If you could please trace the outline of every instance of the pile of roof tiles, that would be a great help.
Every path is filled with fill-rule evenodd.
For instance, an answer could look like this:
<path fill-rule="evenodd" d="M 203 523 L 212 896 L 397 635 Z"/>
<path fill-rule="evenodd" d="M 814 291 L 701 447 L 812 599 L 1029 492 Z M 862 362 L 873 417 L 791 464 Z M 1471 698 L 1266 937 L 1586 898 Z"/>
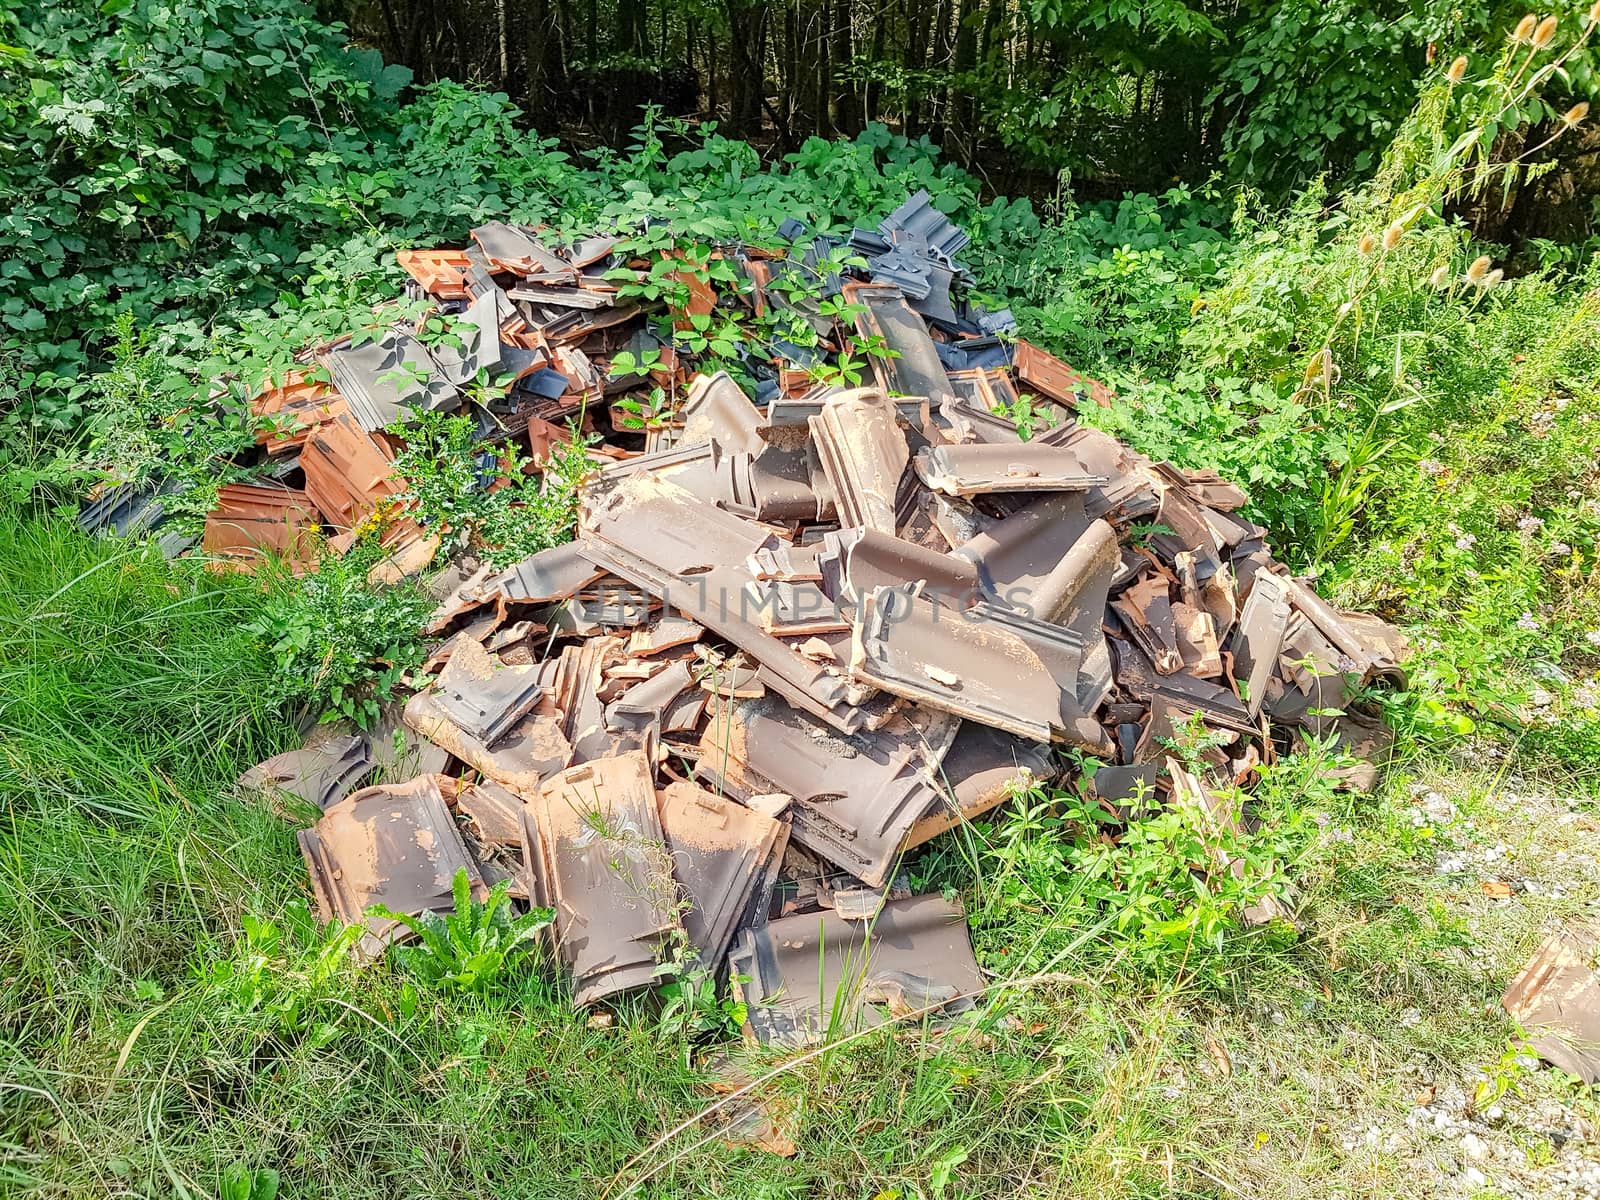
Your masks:
<path fill-rule="evenodd" d="M 655 348 L 658 379 L 672 385 L 687 369 L 670 344 L 672 319 L 617 299 L 617 248 L 609 237 L 559 243 L 537 230 L 495 224 L 474 231 L 471 249 L 402 255 L 416 292 L 480 330 L 442 361 L 403 326 L 315 351 L 328 381 L 295 380 L 259 402 L 286 422 L 263 437 L 270 455 L 298 455 L 303 490 L 224 502 L 205 544 L 220 554 L 294 553 L 317 524 L 349 539 L 394 490 L 388 429 L 408 406 L 451 411 L 467 404 L 460 385 L 486 365 L 521 372 L 504 401 L 481 413 L 487 438 L 527 437 L 536 453 L 581 418 L 597 440 L 574 541 L 499 570 L 461 561 L 434 579 L 433 656 L 399 717 L 409 756 L 397 764 L 392 733 L 334 738 L 261 765 L 246 782 L 299 795 L 324 810 L 301 844 L 324 915 L 366 924 L 362 952 L 377 955 L 406 929 L 364 914 L 374 902 L 408 913 L 450 908 L 452 877 L 464 869 L 478 895 L 502 878 L 519 899 L 554 910 L 553 945 L 581 1005 L 648 987 L 664 957 L 685 952 L 739 984 L 760 1040 L 792 1045 L 819 1038 L 832 1016 L 959 1010 L 982 987 L 958 904 L 910 892 L 903 867 L 920 846 L 1029 788 L 1069 782 L 1087 788 L 1113 821 L 1173 805 L 1219 832 L 1251 821 L 1245 794 L 1258 769 L 1305 735 L 1337 732 L 1364 762 L 1345 770 L 1349 786 L 1367 786 L 1386 745 L 1382 724 L 1346 709 L 1357 688 L 1402 679 L 1400 637 L 1380 620 L 1334 609 L 1272 559 L 1238 489 L 1212 474 L 1150 461 L 1072 415 L 1101 395 L 1065 365 L 1014 337 L 1009 318 L 973 306 L 957 254 L 966 238 L 919 197 L 849 243 L 870 265 L 818 282 L 849 302 L 845 324 L 776 282 L 834 260 L 839 244 L 787 224 L 781 250 L 721 249 L 745 285 L 722 296 L 694 283 L 692 305 L 791 308 L 818 333 L 818 349 L 777 343 L 746 352 L 749 391 L 726 373 L 692 376 L 678 410 L 633 429 L 607 401 L 653 381 L 609 378 L 610 357 Z M 881 346 L 870 387 L 820 385 L 816 366 L 855 343 Z M 1025 442 L 1005 415 L 1026 392 L 1049 428 Z M 1068 750 L 1105 764 L 1068 781 Z M 1219 840 L 1209 870 L 1241 872 Z M 401 516 L 397 547 L 428 540 Z"/>

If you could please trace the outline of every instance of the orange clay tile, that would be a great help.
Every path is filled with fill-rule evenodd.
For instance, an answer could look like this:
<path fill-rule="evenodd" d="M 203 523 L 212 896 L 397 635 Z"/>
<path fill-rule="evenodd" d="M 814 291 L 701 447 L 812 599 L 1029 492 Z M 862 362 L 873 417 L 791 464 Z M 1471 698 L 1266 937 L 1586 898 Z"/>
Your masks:
<path fill-rule="evenodd" d="M 1058 358 L 1020 338 L 1014 348 L 1014 364 L 1017 377 L 1022 384 L 1070 408 L 1075 405 L 1080 394 L 1085 394 L 1101 407 L 1109 407 L 1111 392 L 1103 383 L 1080 374 Z"/>
<path fill-rule="evenodd" d="M 305 368 L 288 371 L 279 385 L 265 387 L 250 403 L 251 412 L 265 425 L 257 432 L 257 442 L 275 456 L 299 451 L 309 433 L 333 420 L 338 414 L 347 411 L 345 401 L 326 383 L 309 378 L 311 372 Z"/>
<path fill-rule="evenodd" d="M 402 490 L 402 482 L 393 477 L 391 456 L 383 445 L 363 430 L 352 416 L 345 412 L 309 436 L 302 452 L 302 465 L 306 478 L 306 492 L 331 526 L 344 533 L 358 526 L 372 511 L 377 502 Z"/>
<path fill-rule="evenodd" d="M 469 294 L 464 282 L 464 273 L 469 265 L 465 252 L 450 250 L 408 250 L 397 252 L 396 258 L 401 268 L 429 294 L 440 299 L 469 299 Z"/>
<path fill-rule="evenodd" d="M 207 516 L 201 548 L 208 554 L 248 571 L 269 555 L 283 559 L 297 573 L 314 564 L 320 517 L 305 492 L 276 486 L 229 484 L 219 490 L 216 508 Z"/>

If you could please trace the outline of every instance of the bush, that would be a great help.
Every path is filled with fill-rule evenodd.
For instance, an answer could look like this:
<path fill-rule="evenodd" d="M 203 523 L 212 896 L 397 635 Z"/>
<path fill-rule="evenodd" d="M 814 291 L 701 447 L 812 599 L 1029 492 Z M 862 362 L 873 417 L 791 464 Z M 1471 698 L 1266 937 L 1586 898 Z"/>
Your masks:
<path fill-rule="evenodd" d="M 472 416 L 417 412 L 390 431 L 406 439 L 406 446 L 396 458 L 395 473 L 406 481 L 406 491 L 395 499 L 408 505 L 417 520 L 440 536 L 446 554 L 469 546 L 492 565 L 502 566 L 570 540 L 575 528 L 579 484 L 593 465 L 586 452 L 586 440 L 574 429 L 569 439 L 553 446 L 539 476 L 527 475 L 528 460 L 512 445 L 480 451 L 477 424 Z"/>
<path fill-rule="evenodd" d="M 296 580 L 278 579 L 265 613 L 247 628 L 264 642 L 276 665 L 274 700 L 302 705 L 324 720 L 348 718 L 363 728 L 370 728 L 406 672 L 420 665 L 424 656 L 419 630 L 434 606 L 426 594 L 412 585 L 369 586 L 367 573 L 384 553 L 374 530 L 345 555 L 324 554 L 315 570 Z"/>

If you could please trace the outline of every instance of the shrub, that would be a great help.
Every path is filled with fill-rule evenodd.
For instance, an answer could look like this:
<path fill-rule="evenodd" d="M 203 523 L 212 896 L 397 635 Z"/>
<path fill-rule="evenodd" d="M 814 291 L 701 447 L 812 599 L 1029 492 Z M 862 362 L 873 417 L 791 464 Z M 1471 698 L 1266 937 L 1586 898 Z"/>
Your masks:
<path fill-rule="evenodd" d="M 278 579 L 266 612 L 248 628 L 265 642 L 276 664 L 276 699 L 281 703 L 301 704 L 325 721 L 345 717 L 368 729 L 405 673 L 421 664 L 424 655 L 418 632 L 434 605 L 420 589 L 410 585 L 369 587 L 366 574 L 383 553 L 375 531 L 344 556 L 322 555 L 316 570 L 295 581 Z"/>

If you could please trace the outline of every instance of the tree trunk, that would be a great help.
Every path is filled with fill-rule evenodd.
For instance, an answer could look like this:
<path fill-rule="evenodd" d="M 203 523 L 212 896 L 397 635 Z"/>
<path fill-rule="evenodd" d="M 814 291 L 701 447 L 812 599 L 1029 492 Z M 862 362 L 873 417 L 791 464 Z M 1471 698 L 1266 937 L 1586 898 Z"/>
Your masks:
<path fill-rule="evenodd" d="M 640 57 L 649 57 L 648 32 L 648 11 L 647 0 L 618 0 L 617 16 L 620 47 L 624 52 Z"/>
<path fill-rule="evenodd" d="M 730 30 L 729 41 L 732 56 L 728 72 L 730 123 L 730 134 L 747 137 L 760 133 L 760 113 L 765 109 L 773 121 L 781 143 L 788 149 L 789 137 L 787 120 L 771 108 L 765 97 L 765 8 L 742 0 L 724 0 Z"/>
<path fill-rule="evenodd" d="M 974 101 L 975 83 L 973 77 L 977 62 L 978 14 L 978 0 L 959 0 L 951 79 L 947 103 L 947 110 L 958 140 L 970 165 L 978 139 L 977 118 Z"/>
<path fill-rule="evenodd" d="M 508 39 L 507 0 L 494 0 L 498 49 L 498 89 L 502 91 L 509 90 L 510 61 Z"/>
<path fill-rule="evenodd" d="M 550 58 L 553 73 L 550 83 L 564 94 L 570 94 L 570 80 L 571 66 L 576 56 L 573 14 L 571 0 L 557 0 L 554 28 L 557 43 L 555 51 Z"/>
<path fill-rule="evenodd" d="M 550 17 L 549 0 L 527 0 L 523 11 L 526 24 L 525 42 L 524 105 L 536 128 L 551 133 L 559 122 L 550 111 L 547 69 L 549 59 Z"/>
<path fill-rule="evenodd" d="M 385 56 L 392 61 L 400 59 L 405 49 L 393 10 L 391 0 L 380 0 L 381 10 L 388 38 L 388 44 L 385 48 Z"/>
<path fill-rule="evenodd" d="M 808 38 L 812 51 L 813 68 L 811 73 L 813 97 L 814 129 L 819 135 L 830 136 L 833 131 L 829 113 L 832 90 L 832 73 L 830 56 L 831 42 L 831 6 L 828 0 L 821 0 L 811 11 L 808 26 Z"/>
<path fill-rule="evenodd" d="M 933 6 L 920 0 L 911 0 L 905 65 L 911 72 L 922 72 L 928 68 L 931 23 Z M 904 122 L 906 135 L 919 136 L 923 128 L 923 109 L 920 83 L 909 82 L 906 89 Z"/>
<path fill-rule="evenodd" d="M 784 48 L 779 60 L 783 65 L 778 85 L 781 108 L 790 127 L 803 129 L 806 124 L 802 83 L 804 66 L 801 53 L 800 10 L 801 0 L 789 0 L 784 9 Z"/>
<path fill-rule="evenodd" d="M 952 37 L 953 9 L 952 0 L 939 0 L 935 8 L 931 45 L 930 66 L 935 76 L 948 79 L 953 57 Z M 943 144 L 949 119 L 947 100 L 949 87 L 930 86 L 931 134 L 935 142 Z"/>
<path fill-rule="evenodd" d="M 867 123 L 879 120 L 881 113 L 880 101 L 881 85 L 876 77 L 885 51 L 885 44 L 888 22 L 886 13 L 880 10 L 873 24 L 872 40 L 869 54 L 871 75 L 866 85 L 864 96 L 864 118 Z"/>
<path fill-rule="evenodd" d="M 986 63 L 992 66 L 995 62 L 997 49 L 1003 54 L 1006 39 L 1000 33 L 1006 13 L 1006 0 L 988 0 L 983 23 L 981 56 Z"/>
<path fill-rule="evenodd" d="M 830 58 L 834 82 L 830 99 L 830 120 L 836 133 L 850 136 L 859 130 L 859 91 L 856 83 L 841 81 L 841 77 L 850 74 L 853 66 L 853 0 L 832 0 L 832 44 Z"/>

